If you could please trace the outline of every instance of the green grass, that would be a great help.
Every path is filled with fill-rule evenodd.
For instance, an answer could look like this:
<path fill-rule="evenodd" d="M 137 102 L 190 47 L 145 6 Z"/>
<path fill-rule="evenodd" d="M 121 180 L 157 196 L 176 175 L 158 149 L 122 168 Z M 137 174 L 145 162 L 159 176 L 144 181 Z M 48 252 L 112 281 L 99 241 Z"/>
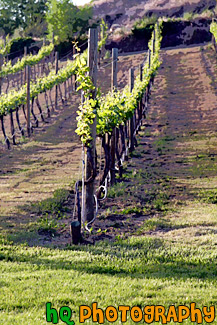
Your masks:
<path fill-rule="evenodd" d="M 150 231 L 163 230 L 167 230 L 171 229 L 172 225 L 168 222 L 169 221 L 162 218 L 151 218 L 144 222 L 142 227 L 138 230 L 138 234 L 140 234 L 144 231 Z"/>
<path fill-rule="evenodd" d="M 92 302 L 98 302 L 100 308 L 104 308 L 109 305 L 117 306 L 120 304 L 133 306 L 156 305 L 184 304 L 188 305 L 195 300 L 198 306 L 217 304 L 216 284 L 217 264 L 216 250 L 209 241 L 203 245 L 193 246 L 184 242 L 174 245 L 173 241 L 147 237 L 133 237 L 127 240 L 119 240 L 115 244 L 100 243 L 92 247 L 73 247 L 61 250 L 36 247 L 16 246 L 3 242 L 0 247 L 1 290 L 0 295 L 1 320 L 2 324 L 45 324 L 45 302 L 51 302 L 53 307 L 59 308 L 63 305 L 69 305 L 74 312 L 73 318 L 78 325 L 79 305 L 85 304 L 90 306 Z M 131 320 L 125 324 L 134 324 Z M 187 320 L 186 324 L 190 324 Z"/>
<path fill-rule="evenodd" d="M 62 189 L 58 189 L 54 191 L 53 196 L 53 197 L 43 200 L 39 202 L 33 203 L 31 205 L 27 205 L 22 208 L 26 211 L 30 211 L 37 214 L 38 215 L 45 215 L 50 214 L 61 215 L 61 213 L 68 211 L 68 209 L 65 204 L 70 194 L 69 190 Z"/>
<path fill-rule="evenodd" d="M 123 195 L 124 195 L 125 191 L 126 191 L 126 187 L 124 183 L 125 182 L 121 182 L 114 185 L 114 186 L 109 188 L 108 191 L 108 195 L 107 193 L 108 198 L 112 198 L 119 197 Z"/>
<path fill-rule="evenodd" d="M 201 193 L 199 195 L 200 199 L 204 202 L 208 203 L 217 204 L 217 189 L 212 189 L 214 190 L 201 191 Z"/>
<path fill-rule="evenodd" d="M 143 18 L 139 20 L 134 23 L 133 30 L 142 29 L 149 27 L 150 28 L 155 24 L 157 20 L 157 16 L 155 15 L 153 15 L 149 17 L 143 17 Z"/>

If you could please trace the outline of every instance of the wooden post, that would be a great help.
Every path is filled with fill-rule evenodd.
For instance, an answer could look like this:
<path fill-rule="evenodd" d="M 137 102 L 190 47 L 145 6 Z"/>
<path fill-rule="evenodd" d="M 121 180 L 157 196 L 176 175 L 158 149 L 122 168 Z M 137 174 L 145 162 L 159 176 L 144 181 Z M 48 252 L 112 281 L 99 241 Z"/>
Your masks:
<path fill-rule="evenodd" d="M 2 70 L 3 60 L 3 56 L 4 55 L 0 54 L 0 72 Z M 0 78 L 0 95 L 2 92 L 2 78 Z"/>
<path fill-rule="evenodd" d="M 151 51 L 152 50 L 148 49 L 148 66 L 150 70 L 151 64 Z"/>
<path fill-rule="evenodd" d="M 152 51 L 152 55 L 156 54 L 155 53 L 155 36 L 156 38 L 155 33 L 155 28 L 153 34 L 154 35 L 153 38 Z"/>
<path fill-rule="evenodd" d="M 55 110 L 57 110 L 58 100 L 58 85 L 56 85 L 55 88 L 55 107 L 54 105 Z M 58 52 L 55 52 L 55 72 L 57 75 L 58 71 L 58 60 L 59 56 Z M 53 107 L 52 110 L 53 112 Z"/>
<path fill-rule="evenodd" d="M 24 70 L 24 85 L 26 83 L 27 79 L 27 67 L 25 67 Z M 27 55 L 27 48 L 25 45 L 24 50 L 24 57 L 28 56 Z"/>
<path fill-rule="evenodd" d="M 111 140 L 111 169 L 110 167 L 111 173 L 111 185 L 114 185 L 115 183 L 115 162 L 116 144 L 116 128 L 114 128 L 112 133 Z M 111 89 L 112 91 L 116 91 L 117 87 L 117 66 L 118 66 L 117 62 L 118 58 L 118 50 L 117 48 L 113 48 L 112 51 L 112 74 L 111 85 Z"/>
<path fill-rule="evenodd" d="M 139 120 L 140 126 L 142 125 L 142 121 L 143 105 L 143 98 L 142 98 L 139 104 Z M 140 64 L 140 81 L 143 81 L 143 64 Z"/>
<path fill-rule="evenodd" d="M 143 79 L 143 64 L 140 64 L 139 68 L 140 70 L 140 81 L 144 80 Z"/>
<path fill-rule="evenodd" d="M 53 50 L 51 56 L 51 62 L 53 66 L 54 61 L 54 57 L 55 53 L 54 55 L 55 51 L 54 53 L 55 50 Z M 54 32 L 52 32 L 52 44 L 54 44 Z"/>
<path fill-rule="evenodd" d="M 102 25 L 101 38 L 104 38 L 105 34 L 105 27 L 106 26 Z M 101 50 L 101 54 L 102 60 L 104 58 L 105 54 L 105 46 L 103 46 Z"/>
<path fill-rule="evenodd" d="M 92 181 L 87 184 L 85 188 L 85 221 L 90 222 L 94 217 L 94 182 L 96 166 L 95 165 L 95 159 L 96 137 L 96 116 L 93 123 L 91 126 L 91 133 L 92 141 L 90 142 L 90 146 L 86 148 L 85 167 L 85 180 L 92 178 Z M 98 40 L 97 29 L 91 28 L 89 29 L 88 50 L 88 60 L 89 74 L 92 80 L 95 88 L 97 84 L 97 60 L 98 44 Z M 96 88 L 92 94 L 93 100 L 96 96 Z"/>
<path fill-rule="evenodd" d="M 98 38 L 98 43 L 101 39 L 101 30 L 99 25 L 97 28 Z M 101 57 L 101 48 L 98 52 L 98 68 L 100 68 L 100 67 L 101 61 L 100 63 Z"/>
<path fill-rule="evenodd" d="M 45 70 L 45 59 L 44 57 L 41 61 L 41 75 L 43 75 Z M 43 37 L 43 42 L 42 46 L 45 46 L 46 44 L 46 39 L 47 38 Z"/>
<path fill-rule="evenodd" d="M 118 56 L 118 50 L 117 48 L 113 48 L 112 51 L 112 68 L 111 85 L 111 89 L 112 91 L 117 88 L 117 72 L 118 62 L 117 64 Z"/>
<path fill-rule="evenodd" d="M 4 124 L 4 116 L 0 116 L 2 128 L 2 131 L 5 139 L 5 143 L 7 144 L 8 149 L 10 149 L 10 142 L 6 134 Z"/>
<path fill-rule="evenodd" d="M 15 144 L 16 146 L 15 135 L 14 120 L 13 119 L 13 111 L 11 111 L 10 114 L 10 119 L 11 129 L 11 133 L 14 146 Z"/>
<path fill-rule="evenodd" d="M 133 115 L 130 120 L 129 137 L 130 142 L 130 146 L 129 149 L 131 153 L 134 149 L 134 115 Z M 130 92 L 132 92 L 134 87 L 134 69 L 132 68 L 130 68 L 129 73 L 129 88 Z"/>
<path fill-rule="evenodd" d="M 30 78 L 31 70 L 30 66 L 28 66 L 26 67 L 27 75 L 27 133 L 30 138 L 31 132 L 30 115 Z"/>

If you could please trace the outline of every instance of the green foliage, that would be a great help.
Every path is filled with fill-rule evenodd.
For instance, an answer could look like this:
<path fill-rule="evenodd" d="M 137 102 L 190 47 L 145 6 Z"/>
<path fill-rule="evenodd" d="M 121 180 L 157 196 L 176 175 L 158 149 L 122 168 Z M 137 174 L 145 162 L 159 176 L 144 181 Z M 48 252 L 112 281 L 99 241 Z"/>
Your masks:
<path fill-rule="evenodd" d="M 5 62 L 1 69 L 0 73 L 0 77 L 5 77 L 11 74 L 13 74 L 22 70 L 28 65 L 32 66 L 38 63 L 44 58 L 47 56 L 49 56 L 54 49 L 54 44 L 51 43 L 51 44 L 47 46 L 44 46 L 39 50 L 38 54 L 34 55 L 31 54 L 25 57 L 24 57 L 20 60 L 18 60 L 16 64 L 12 65 L 11 61 L 7 62 Z"/>
<path fill-rule="evenodd" d="M 46 19 L 48 24 L 48 29 L 50 36 L 53 32 L 58 38 L 59 42 L 67 41 L 74 39 L 75 33 L 79 36 L 85 33 L 89 26 L 89 20 L 92 16 L 92 10 L 90 7 L 86 6 L 80 9 L 73 4 L 70 0 L 50 0 L 48 3 L 48 10 L 46 15 Z"/>
<path fill-rule="evenodd" d="M 31 82 L 30 87 L 30 97 L 33 98 L 39 94 L 51 89 L 56 85 L 63 83 L 65 81 L 79 69 L 80 65 L 85 67 L 86 57 L 86 53 L 83 55 L 78 57 L 73 61 L 68 61 L 67 66 L 59 70 L 57 75 L 54 70 L 50 72 L 48 76 L 45 76 L 41 78 L 37 79 L 36 83 Z M 0 115 L 6 115 L 10 112 L 14 110 L 21 105 L 26 104 L 26 84 L 18 91 L 13 90 L 6 94 L 2 94 L 0 98 Z M 87 72 L 87 67 L 85 68 Z"/>
<path fill-rule="evenodd" d="M 97 133 L 100 137 L 107 133 L 111 133 L 114 128 L 126 122 L 132 116 L 148 85 L 151 79 L 154 75 L 160 64 L 159 57 L 160 46 L 162 37 L 161 36 L 161 27 L 162 23 L 155 25 L 155 53 L 151 57 L 151 67 L 148 66 L 148 59 L 143 70 L 143 79 L 141 82 L 139 75 L 136 79 L 132 94 L 126 86 L 123 91 L 110 92 L 105 96 L 103 97 L 99 94 L 95 100 L 91 99 L 80 106 L 80 110 L 78 112 L 78 122 L 76 132 L 81 138 L 81 140 L 85 145 L 89 145 L 89 141 L 91 140 L 90 131 L 90 126 L 93 122 L 96 114 L 97 116 Z M 149 44 L 151 50 L 154 38 L 154 34 L 153 34 Z"/>
<path fill-rule="evenodd" d="M 106 51 L 104 58 L 106 60 L 110 58 L 111 56 L 110 51 Z"/>
<path fill-rule="evenodd" d="M 169 198 L 168 194 L 164 192 L 160 192 L 159 194 L 158 192 L 156 198 L 151 202 L 153 203 L 151 203 L 153 207 L 156 211 L 167 211 L 168 209 Z"/>
<path fill-rule="evenodd" d="M 214 35 L 216 43 L 217 43 L 217 22 L 215 21 L 214 20 L 211 24 L 210 28 L 210 32 Z"/>
<path fill-rule="evenodd" d="M 136 21 L 133 27 L 133 30 L 144 29 L 148 27 L 149 28 L 154 28 L 153 25 L 155 25 L 158 19 L 156 15 L 153 15 L 149 17 L 144 17 L 138 21 Z"/>
<path fill-rule="evenodd" d="M 160 218 L 152 218 L 145 221 L 143 225 L 140 229 L 139 232 L 144 231 L 150 231 L 163 230 L 167 230 L 171 229 L 171 224 L 168 222 L 169 221 L 164 219 L 159 217 Z"/>
<path fill-rule="evenodd" d="M 123 209 L 121 212 L 121 214 L 125 215 L 130 214 L 134 214 L 139 215 L 143 213 L 143 209 L 141 207 L 135 206 L 136 207 L 131 207 Z"/>
<path fill-rule="evenodd" d="M 214 204 L 217 204 L 217 189 L 212 189 L 214 190 L 202 191 L 199 196 L 203 202 Z"/>
<path fill-rule="evenodd" d="M 191 21 L 193 18 L 193 12 L 185 12 L 183 16 L 183 20 L 187 21 Z"/>
<path fill-rule="evenodd" d="M 96 109 L 98 100 L 92 100 L 92 95 L 95 88 L 90 77 L 88 73 L 89 69 L 87 66 L 87 50 L 81 55 L 77 54 L 73 61 L 68 61 L 67 65 L 63 68 L 59 70 L 57 75 L 54 70 L 50 72 L 48 76 L 37 79 L 36 83 L 31 82 L 30 87 L 30 98 L 35 98 L 39 94 L 44 92 L 47 90 L 51 90 L 54 86 L 62 83 L 68 79 L 74 74 L 78 75 L 77 76 L 77 81 L 79 84 L 78 90 L 82 89 L 84 93 L 86 99 L 85 104 L 80 106 L 78 113 L 78 130 L 77 132 L 80 136 L 82 141 L 87 144 L 91 140 L 90 133 L 90 127 L 93 122 L 96 115 Z M 18 91 L 13 90 L 6 94 L 2 94 L 0 98 L 0 116 L 5 115 L 14 110 L 18 107 L 26 103 L 26 84 Z M 49 47 L 44 47 L 44 50 L 38 55 L 41 56 L 46 54 L 53 48 L 53 44 L 50 44 Z M 30 56 L 26 58 L 28 60 L 28 64 L 34 64 L 35 61 L 39 59 L 37 56 Z M 22 63 L 22 59 L 19 63 L 19 68 Z M 15 69 L 14 66 L 10 69 Z M 2 73 L 5 71 L 3 68 Z"/>
<path fill-rule="evenodd" d="M 10 52 L 12 43 L 11 42 L 10 40 L 9 42 L 9 35 L 7 35 L 5 41 L 2 39 L 0 41 L 0 54 L 4 56 L 8 54 Z"/>
<path fill-rule="evenodd" d="M 45 18 L 45 14 L 47 7 L 47 0 L 24 0 L 20 1 L 16 0 L 1 0 L 0 5 L 1 5 L 0 14 L 0 28 L 4 34 L 12 34 L 16 28 L 21 27 L 24 31 L 28 27 L 32 27 L 34 32 L 34 26 L 37 27 Z"/>
<path fill-rule="evenodd" d="M 77 112 L 78 116 L 77 117 L 77 128 L 76 132 L 80 137 L 82 142 L 87 145 L 92 139 L 90 135 L 90 128 L 93 123 L 96 116 L 96 108 L 98 104 L 98 100 L 94 100 L 92 95 L 95 90 L 93 83 L 88 73 L 89 68 L 87 67 L 86 56 L 86 51 L 84 56 L 78 56 L 77 61 L 77 80 L 80 84 L 77 90 L 82 90 L 85 98 L 85 102 L 80 104 L 79 109 Z"/>
<path fill-rule="evenodd" d="M 99 101 L 100 104 L 97 113 L 98 122 L 97 125 L 97 134 L 102 136 L 106 133 L 111 133 L 114 127 L 118 127 L 119 125 L 124 124 L 127 120 L 131 118 L 136 108 L 138 103 L 141 99 L 152 76 L 153 76 L 160 64 L 159 59 L 160 44 L 161 42 L 160 28 L 157 24 L 155 27 L 156 34 L 155 45 L 155 53 L 152 57 L 150 70 L 146 61 L 143 71 L 143 79 L 141 82 L 139 76 L 137 76 L 132 93 L 131 94 L 127 85 L 123 91 L 109 92 L 105 97 L 101 97 Z M 153 37 L 151 38 L 150 48 L 153 41 Z"/>
<path fill-rule="evenodd" d="M 38 224 L 38 231 L 42 233 L 47 233 L 53 236 L 56 234 L 57 226 L 58 228 L 57 221 L 51 217 L 47 216 L 49 215 L 47 213 L 46 216 L 43 216 L 39 219 Z"/>
<path fill-rule="evenodd" d="M 119 182 L 121 183 L 117 183 L 113 186 L 109 188 L 108 187 L 108 192 L 107 197 L 110 198 L 120 197 L 120 196 L 124 195 L 125 191 L 126 191 L 126 187 L 124 182 Z"/>
<path fill-rule="evenodd" d="M 29 209 L 33 212 L 39 215 L 43 215 L 47 216 L 48 212 L 49 214 L 60 215 L 63 211 L 64 213 L 66 209 L 64 205 L 68 198 L 70 193 L 68 190 L 60 189 L 54 191 L 53 196 L 54 197 L 50 198 L 44 200 L 40 202 L 34 203 L 29 207 L 30 206 L 25 206 L 25 210 L 29 210 Z"/>
<path fill-rule="evenodd" d="M 0 39 L 0 54 L 4 56 L 11 53 L 16 52 L 20 50 L 20 51 L 24 49 L 24 46 L 29 46 L 33 43 L 36 42 L 30 37 L 26 37 L 10 38 L 8 34 L 5 38 L 5 41 L 4 39 Z"/>
<path fill-rule="evenodd" d="M 108 35 L 107 33 L 108 29 L 108 27 L 104 20 L 103 19 L 101 20 L 100 29 L 101 32 L 100 35 L 101 33 L 100 38 L 101 38 L 99 42 L 98 43 L 98 51 L 100 51 L 103 47 L 104 46 L 105 46 Z"/>

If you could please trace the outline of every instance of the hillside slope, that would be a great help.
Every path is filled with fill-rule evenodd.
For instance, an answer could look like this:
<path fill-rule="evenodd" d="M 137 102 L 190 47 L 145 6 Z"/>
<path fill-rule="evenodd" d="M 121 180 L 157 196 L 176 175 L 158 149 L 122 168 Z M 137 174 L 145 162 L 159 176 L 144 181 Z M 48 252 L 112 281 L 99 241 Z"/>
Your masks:
<path fill-rule="evenodd" d="M 98 18 L 106 17 L 110 23 L 116 22 L 114 23 L 122 24 L 126 27 L 132 27 L 135 21 L 141 18 L 145 15 L 149 16 L 153 14 L 160 16 L 164 15 L 167 16 L 181 16 L 185 12 L 193 12 L 198 13 L 206 9 L 210 9 L 214 8 L 216 4 L 216 0 L 154 0 L 95 0 L 92 2 L 94 10 L 94 16 Z"/>

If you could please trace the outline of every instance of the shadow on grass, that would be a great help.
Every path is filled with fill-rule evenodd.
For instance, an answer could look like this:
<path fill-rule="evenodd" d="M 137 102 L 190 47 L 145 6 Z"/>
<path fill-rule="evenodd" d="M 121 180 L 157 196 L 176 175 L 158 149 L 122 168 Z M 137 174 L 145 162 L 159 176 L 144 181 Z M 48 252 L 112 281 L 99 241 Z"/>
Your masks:
<path fill-rule="evenodd" d="M 43 256 L 38 255 L 38 252 L 35 253 L 26 251 L 22 252 L 10 245 L 0 253 L 0 260 L 10 262 L 18 263 L 33 264 L 40 269 L 42 268 L 58 270 L 72 270 L 89 274 L 102 274 L 110 276 L 137 278 L 177 278 L 185 279 L 189 278 L 208 279 L 212 280 L 216 278 L 217 272 L 217 259 L 208 255 L 206 246 L 204 249 L 203 254 L 195 249 L 190 247 L 180 247 L 166 246 L 163 240 L 144 237 L 142 238 L 134 238 L 134 241 L 121 241 L 115 244 L 105 243 L 96 246 L 74 247 L 60 251 L 52 250 L 42 251 Z M 62 256 L 58 256 L 61 252 Z"/>

